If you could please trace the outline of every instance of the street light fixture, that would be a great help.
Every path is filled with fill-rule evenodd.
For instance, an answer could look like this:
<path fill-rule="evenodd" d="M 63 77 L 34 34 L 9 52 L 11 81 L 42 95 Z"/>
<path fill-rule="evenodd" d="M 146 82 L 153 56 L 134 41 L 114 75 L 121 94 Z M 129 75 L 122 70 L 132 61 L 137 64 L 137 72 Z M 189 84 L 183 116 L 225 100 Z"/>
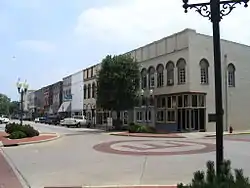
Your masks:
<path fill-rule="evenodd" d="M 141 91 L 141 96 L 145 98 L 146 102 L 145 100 L 145 106 L 146 108 L 145 113 L 147 118 L 145 118 L 147 126 L 148 124 L 148 117 L 149 105 L 150 105 L 153 94 L 153 89 L 147 90 L 148 92 L 148 96 L 147 93 L 145 97 L 144 94 L 145 96 L 145 91 L 143 88 Z"/>
<path fill-rule="evenodd" d="M 20 116 L 21 114 L 20 121 L 21 126 L 23 123 L 23 110 L 24 112 L 23 108 L 24 96 L 27 92 L 29 85 L 28 86 L 26 79 L 25 82 L 21 82 L 19 78 L 16 85 L 17 87 L 19 95 L 20 93 L 21 99 L 20 101 L 21 105 L 21 112 Z"/>
<path fill-rule="evenodd" d="M 220 167 L 223 161 L 223 113 L 224 115 L 222 100 L 222 84 L 221 61 L 221 57 L 220 34 L 220 22 L 224 16 L 229 15 L 236 6 L 238 4 L 244 3 L 244 7 L 248 7 L 249 0 L 227 0 L 223 1 L 217 0 L 210 0 L 210 2 L 193 4 L 188 4 L 188 0 L 183 0 L 185 12 L 186 14 L 188 9 L 193 9 L 194 7 L 201 16 L 209 18 L 211 20 L 213 27 L 213 38 L 214 58 L 214 62 L 215 84 L 215 95 L 216 111 L 215 115 L 216 129 L 216 167 L 217 173 L 220 173 Z M 210 5 L 210 10 L 209 8 Z"/>

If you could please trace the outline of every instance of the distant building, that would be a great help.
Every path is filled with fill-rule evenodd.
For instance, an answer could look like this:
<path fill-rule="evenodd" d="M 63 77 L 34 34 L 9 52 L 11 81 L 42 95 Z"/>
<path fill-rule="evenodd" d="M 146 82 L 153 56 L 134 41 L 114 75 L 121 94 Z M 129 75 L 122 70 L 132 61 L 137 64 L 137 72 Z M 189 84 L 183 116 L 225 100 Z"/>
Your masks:
<path fill-rule="evenodd" d="M 62 99 L 62 103 L 58 111 L 58 113 L 59 113 L 64 116 L 68 116 L 67 117 L 71 116 L 71 108 L 72 94 L 71 90 L 72 76 L 70 76 L 72 75 L 68 76 L 64 78 L 63 77 Z"/>
<path fill-rule="evenodd" d="M 51 110 L 51 114 L 57 114 L 60 107 L 62 103 L 62 98 L 63 98 L 62 94 L 63 90 L 63 83 L 64 82 L 60 81 L 55 83 L 51 85 L 52 92 L 51 90 L 52 94 L 52 103 L 50 108 Z"/>
<path fill-rule="evenodd" d="M 72 96 L 71 107 L 71 112 L 72 116 L 77 115 L 82 115 L 83 113 L 83 82 L 84 84 L 83 77 L 83 72 L 82 70 L 78 72 L 71 75 L 71 92 Z"/>

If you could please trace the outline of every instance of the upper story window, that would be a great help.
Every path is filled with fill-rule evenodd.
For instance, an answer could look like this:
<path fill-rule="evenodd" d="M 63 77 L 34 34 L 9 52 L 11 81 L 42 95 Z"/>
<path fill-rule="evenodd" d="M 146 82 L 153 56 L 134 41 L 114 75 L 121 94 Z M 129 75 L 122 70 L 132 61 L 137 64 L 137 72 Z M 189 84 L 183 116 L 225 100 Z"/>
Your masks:
<path fill-rule="evenodd" d="M 177 65 L 178 80 L 178 84 L 185 84 L 186 82 L 186 61 L 182 58 L 178 60 Z"/>
<path fill-rule="evenodd" d="M 87 97 L 87 87 L 88 86 L 84 85 L 84 99 L 88 98 Z"/>
<path fill-rule="evenodd" d="M 161 64 L 160 63 L 157 67 L 157 87 L 163 87 L 164 83 L 164 66 Z"/>
<path fill-rule="evenodd" d="M 208 70 L 209 68 L 209 64 L 207 60 L 206 59 L 202 59 L 200 62 L 200 83 L 203 84 L 209 84 L 209 74 Z"/>
<path fill-rule="evenodd" d="M 91 84 L 88 84 L 87 98 L 91 98 Z"/>
<path fill-rule="evenodd" d="M 234 65 L 231 63 L 228 65 L 228 86 L 231 87 L 235 87 L 235 70 L 236 70 Z"/>
<path fill-rule="evenodd" d="M 155 68 L 154 67 L 150 67 L 148 73 L 149 71 L 149 87 L 152 88 L 155 86 Z"/>
<path fill-rule="evenodd" d="M 171 60 L 170 62 L 168 62 L 166 66 L 167 72 L 167 86 L 170 86 L 174 84 L 174 64 Z"/>
<path fill-rule="evenodd" d="M 96 87 L 95 83 L 92 83 L 92 98 L 96 98 Z"/>
<path fill-rule="evenodd" d="M 141 88 L 143 89 L 147 88 L 147 73 L 146 69 L 143 69 L 141 72 Z"/>

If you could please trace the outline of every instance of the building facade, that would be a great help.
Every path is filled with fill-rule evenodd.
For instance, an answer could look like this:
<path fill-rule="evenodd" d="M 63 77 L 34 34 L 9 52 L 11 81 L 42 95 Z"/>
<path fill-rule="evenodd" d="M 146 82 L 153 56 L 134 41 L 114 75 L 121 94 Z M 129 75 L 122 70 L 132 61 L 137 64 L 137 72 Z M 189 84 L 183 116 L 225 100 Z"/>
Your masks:
<path fill-rule="evenodd" d="M 83 113 L 83 82 L 83 72 L 82 70 L 74 74 L 72 74 L 71 79 L 72 77 L 71 86 L 72 99 L 71 104 L 71 112 L 72 116 L 77 115 L 82 115 Z"/>
<path fill-rule="evenodd" d="M 184 132 L 189 131 L 216 131 L 215 122 L 208 122 L 208 114 L 215 114 L 215 97 L 213 51 L 213 37 L 197 33 L 194 29 L 186 29 L 185 30 L 126 53 L 129 54 L 141 64 L 141 104 L 135 108 L 133 112 L 122 112 L 121 116 L 125 125 L 129 122 L 145 124 L 156 127 L 157 130 L 162 131 L 173 132 L 180 131 Z M 250 77 L 249 73 L 250 68 L 250 64 L 247 63 L 250 58 L 250 47 L 229 41 L 221 40 L 222 59 L 223 91 L 224 117 L 224 131 L 228 130 L 231 125 L 235 130 L 250 129 L 249 123 L 250 119 L 248 113 L 250 106 Z M 91 96 L 92 84 L 96 84 L 96 79 L 91 72 L 91 68 L 84 70 L 84 109 L 88 112 L 92 111 L 90 109 L 96 106 L 96 98 Z M 100 64 L 96 65 L 100 68 Z"/>
<path fill-rule="evenodd" d="M 98 64 L 85 69 L 84 68 L 83 81 L 84 79 L 83 96 L 84 100 L 83 105 L 83 109 L 85 116 L 86 114 L 87 119 L 92 120 L 92 121 L 95 125 L 96 121 L 96 94 L 97 78 L 97 74 L 100 68 L 101 64 Z"/>
<path fill-rule="evenodd" d="M 63 87 L 63 83 L 64 82 L 60 81 L 58 82 L 57 82 L 53 84 L 52 83 L 51 89 L 52 87 L 52 99 L 51 110 L 52 114 L 56 115 L 57 114 L 60 107 L 62 103 L 62 97 Z"/>
<path fill-rule="evenodd" d="M 69 117 L 71 116 L 71 108 L 72 94 L 71 90 L 72 80 L 72 76 L 70 76 L 72 75 L 68 76 L 64 78 L 63 79 L 62 99 L 62 103 L 58 111 L 58 113 L 62 115 L 62 116 Z"/>

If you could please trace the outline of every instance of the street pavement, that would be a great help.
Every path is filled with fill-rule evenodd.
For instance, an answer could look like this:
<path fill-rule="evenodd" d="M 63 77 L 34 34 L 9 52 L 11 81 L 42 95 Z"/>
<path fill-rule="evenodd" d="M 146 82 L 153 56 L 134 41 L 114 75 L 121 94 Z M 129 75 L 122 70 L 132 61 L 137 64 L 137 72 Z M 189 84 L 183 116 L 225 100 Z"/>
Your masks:
<path fill-rule="evenodd" d="M 143 138 L 111 136 L 106 133 L 85 129 L 69 129 L 64 127 L 52 126 L 40 124 L 34 124 L 35 127 L 41 131 L 50 132 L 56 132 L 62 134 L 61 138 L 51 142 L 29 145 L 7 148 L 3 148 L 4 153 L 7 155 L 13 165 L 17 168 L 25 182 L 32 188 L 41 188 L 47 186 L 77 186 L 84 185 L 93 186 L 116 185 L 132 185 L 139 184 L 148 185 L 154 184 L 159 185 L 166 184 L 170 185 L 182 182 L 186 183 L 190 182 L 194 171 L 205 169 L 205 165 L 208 160 L 215 160 L 214 146 L 215 142 L 214 138 L 199 139 L 195 138 L 169 139 Z M 232 160 L 233 168 L 243 168 L 246 175 L 250 176 L 250 165 L 247 165 L 249 160 L 250 154 L 246 148 L 250 147 L 250 135 L 244 135 L 242 136 L 235 136 L 227 138 L 224 143 L 225 153 L 225 158 Z M 188 154 L 188 150 L 201 150 L 207 144 L 208 153 Z M 235 141 L 239 138 L 249 140 L 247 141 Z M 108 146 L 112 140 L 113 145 Z M 159 152 L 159 155 L 151 155 L 156 153 Z M 227 140 L 232 137 L 235 140 Z M 115 149 L 117 151 L 112 153 Z"/>

